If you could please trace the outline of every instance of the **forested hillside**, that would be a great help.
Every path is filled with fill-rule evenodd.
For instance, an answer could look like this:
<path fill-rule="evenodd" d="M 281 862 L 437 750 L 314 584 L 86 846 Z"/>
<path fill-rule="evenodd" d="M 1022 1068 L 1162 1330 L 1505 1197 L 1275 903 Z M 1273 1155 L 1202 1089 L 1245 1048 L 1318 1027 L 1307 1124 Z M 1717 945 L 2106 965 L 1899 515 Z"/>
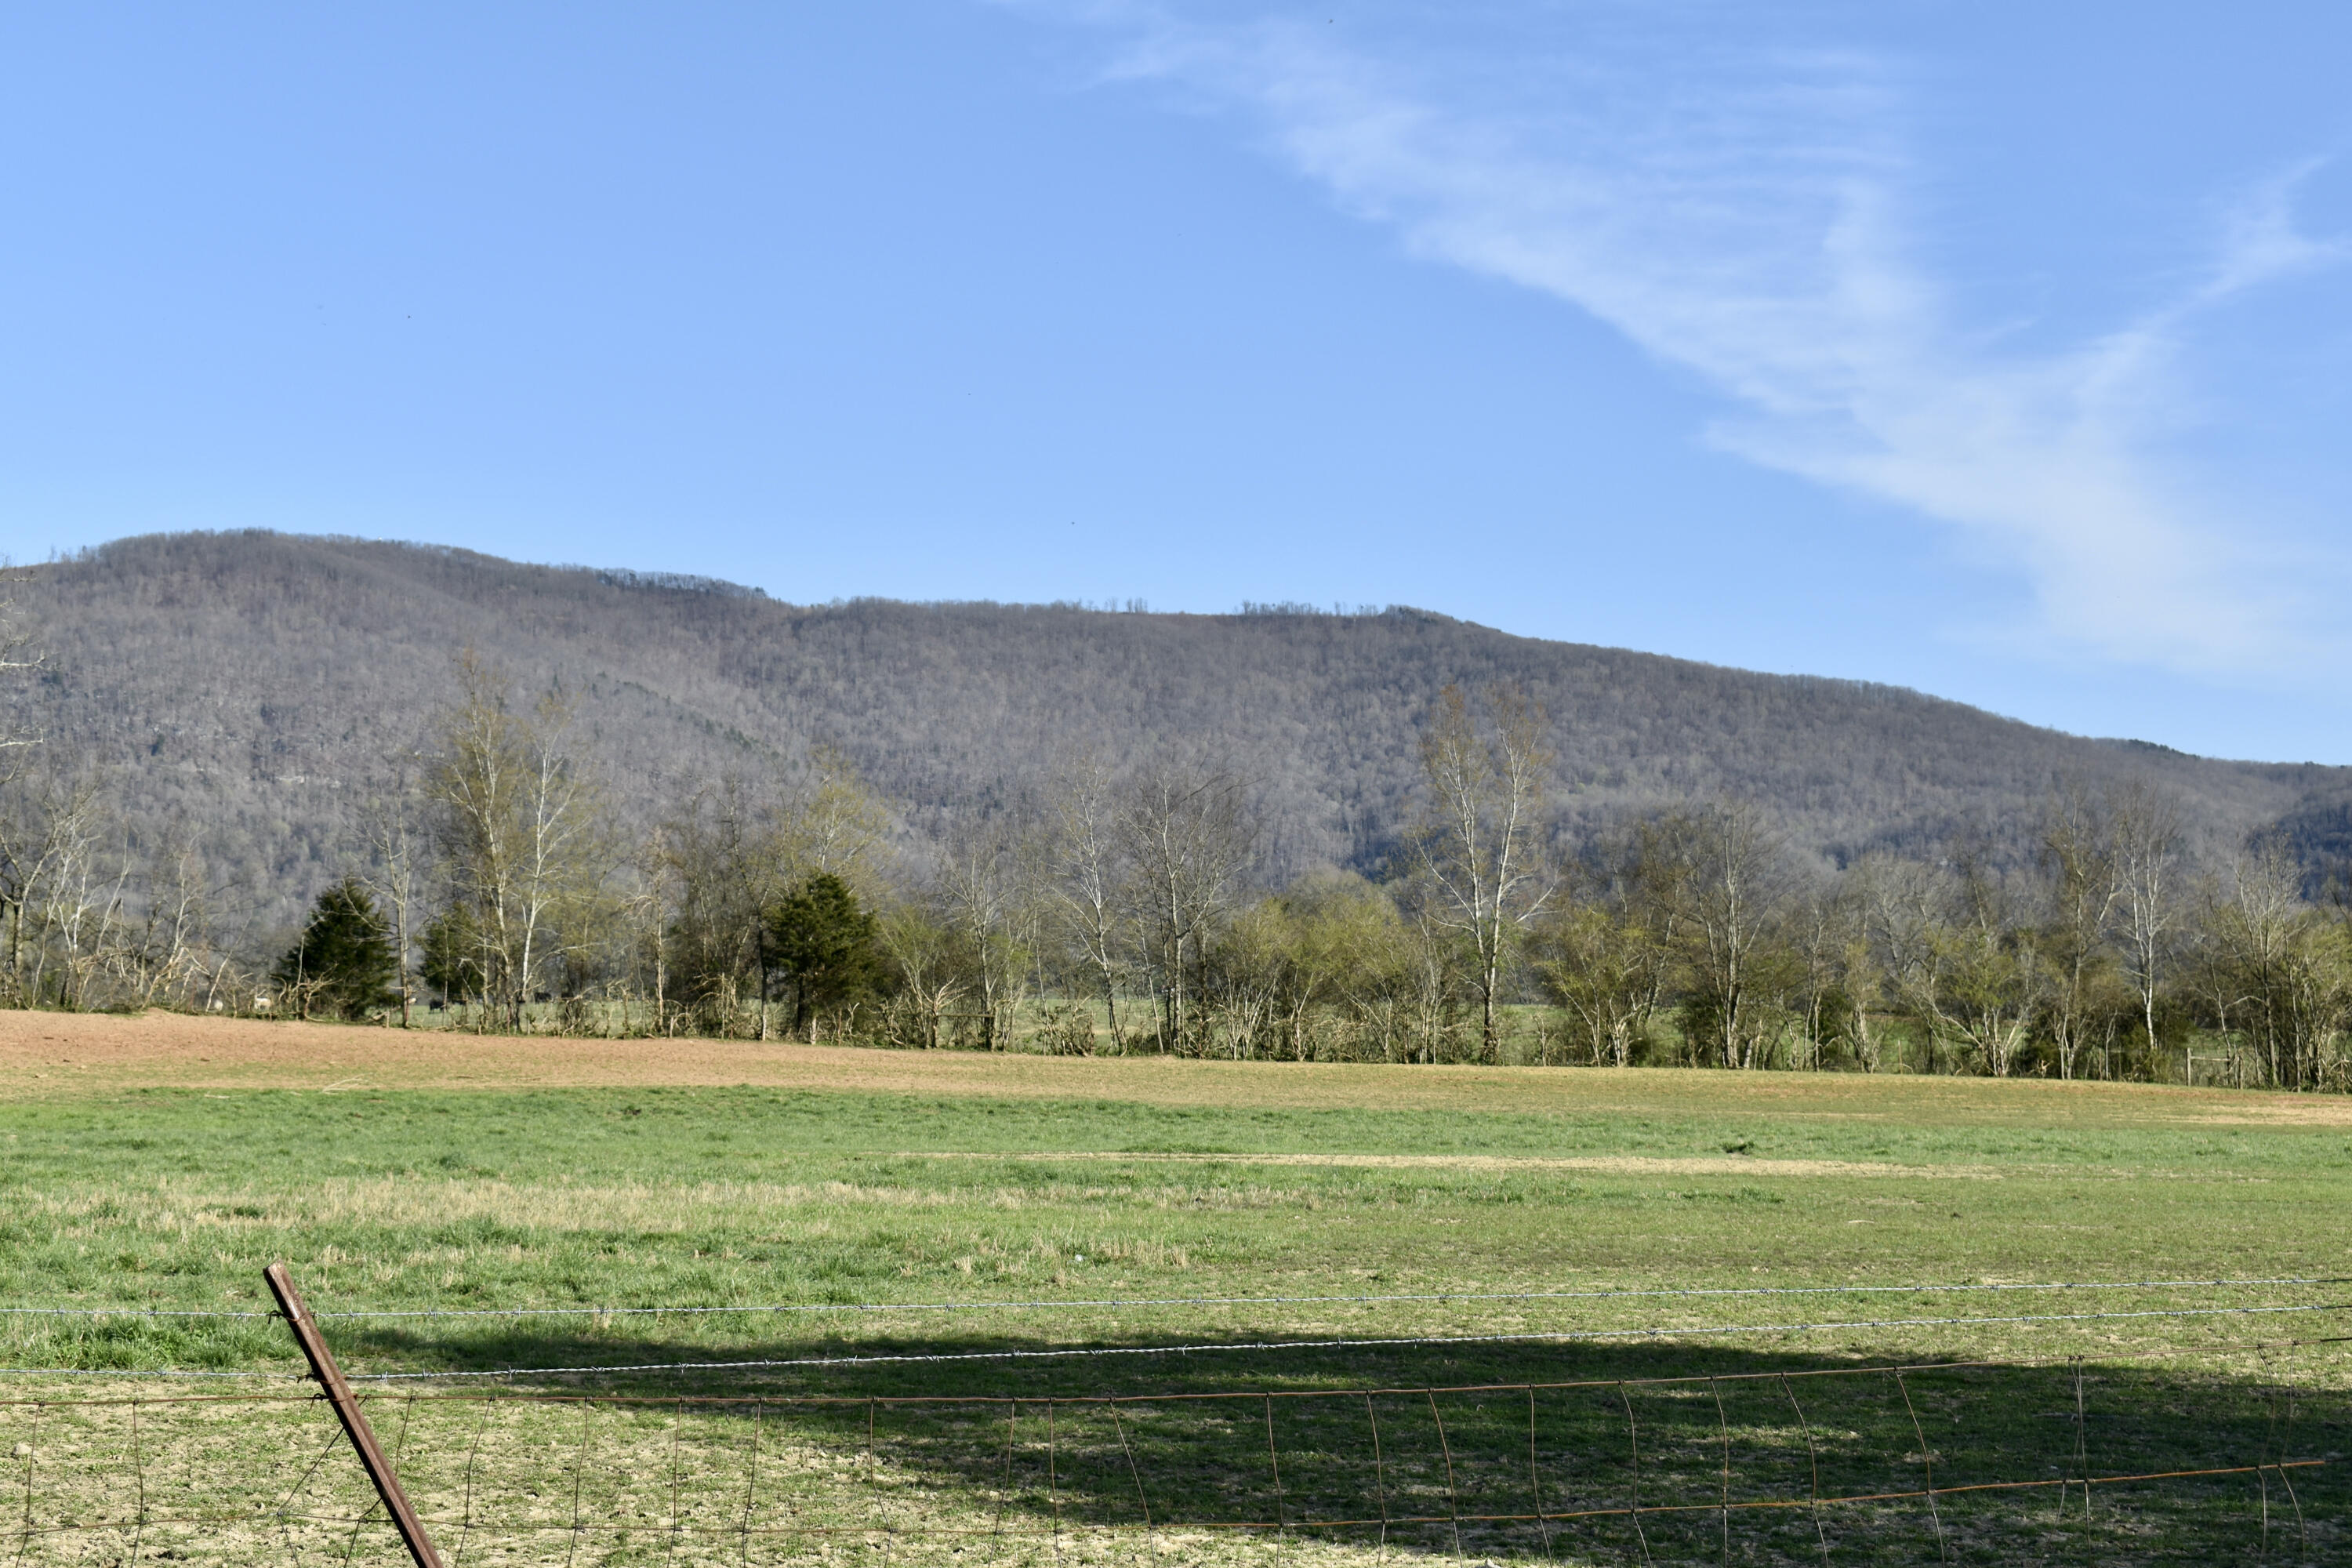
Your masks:
<path fill-rule="evenodd" d="M 1568 832 L 1665 802 L 1731 795 L 1757 804 L 1801 848 L 1841 863 L 1873 847 L 1919 853 L 1963 829 L 2021 858 L 2039 806 L 2062 774 L 2098 786 L 2145 776 L 2178 799 L 2192 839 L 2224 846 L 2284 817 L 2320 848 L 2343 837 L 2347 770 L 2208 761 L 2143 744 L 2074 738 L 1901 689 L 1838 680 L 1760 675 L 1630 651 L 1524 638 L 1428 613 L 1171 615 L 1075 607 L 862 601 L 803 607 L 721 583 L 509 563 L 460 550 L 251 532 L 138 537 L 35 569 L 14 591 L 47 656 L 40 679 L 11 696 L 16 720 L 43 732 L 49 763 L 104 770 L 133 826 L 151 837 L 177 826 L 200 837 L 216 870 L 289 919 L 347 855 L 352 806 L 426 742 L 432 714 L 454 697 L 453 657 L 469 648 L 526 689 L 567 689 L 625 820 L 644 825 L 719 775 L 799 774 L 813 743 L 835 746 L 897 811 L 916 852 L 948 814 L 985 809 L 1081 750 L 1117 768 L 1172 746 L 1221 759 L 1251 782 L 1265 820 L 1269 880 L 1327 863 L 1378 873 L 1417 808 L 1419 727 L 1445 684 L 1519 683 L 1548 713 L 1559 766 L 1550 806 Z"/>

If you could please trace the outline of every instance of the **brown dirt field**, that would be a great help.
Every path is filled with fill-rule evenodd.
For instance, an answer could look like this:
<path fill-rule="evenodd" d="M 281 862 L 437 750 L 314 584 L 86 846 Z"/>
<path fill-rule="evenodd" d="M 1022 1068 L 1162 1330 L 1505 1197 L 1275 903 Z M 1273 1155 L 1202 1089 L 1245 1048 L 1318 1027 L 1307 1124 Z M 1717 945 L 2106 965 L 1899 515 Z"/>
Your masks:
<path fill-rule="evenodd" d="M 1726 1108 L 1727 1074 L 1694 1070 L 1363 1066 L 907 1052 L 709 1039 L 607 1040 L 498 1036 L 151 1014 L 134 1016 L 0 1011 L 0 1097 L 22 1099 L 148 1088 L 355 1089 L 750 1085 L 889 1093 L 1301 1108 L 1399 1108 L 1676 1115 L 1718 1113 Z M 1838 1074 L 1739 1074 L 1739 1107 L 1781 1117 L 1919 1122 L 2060 1126 L 2222 1124 L 2318 1130 L 2352 1127 L 2352 1100 L 2148 1086 Z"/>

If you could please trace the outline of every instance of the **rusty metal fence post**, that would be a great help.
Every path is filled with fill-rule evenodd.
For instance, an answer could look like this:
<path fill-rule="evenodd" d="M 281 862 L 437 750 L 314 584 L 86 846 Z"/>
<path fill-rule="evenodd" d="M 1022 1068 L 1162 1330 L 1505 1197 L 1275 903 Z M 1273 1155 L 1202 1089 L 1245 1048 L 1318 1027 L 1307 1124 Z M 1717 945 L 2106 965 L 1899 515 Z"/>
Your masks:
<path fill-rule="evenodd" d="M 355 1397 L 298 1292 L 283 1261 L 271 1263 L 265 1271 L 266 1279 L 315 1376 L 324 1391 L 416 1567 L 443 1568 L 436 1550 L 405 1497 Z"/>

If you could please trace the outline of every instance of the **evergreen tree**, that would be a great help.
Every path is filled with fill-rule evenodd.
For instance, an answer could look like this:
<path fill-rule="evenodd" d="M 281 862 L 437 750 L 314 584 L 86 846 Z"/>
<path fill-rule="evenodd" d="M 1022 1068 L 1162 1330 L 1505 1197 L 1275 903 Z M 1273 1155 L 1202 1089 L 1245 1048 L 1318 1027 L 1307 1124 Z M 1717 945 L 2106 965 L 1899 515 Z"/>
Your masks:
<path fill-rule="evenodd" d="M 873 995 L 883 973 L 874 915 L 860 906 L 854 892 L 841 878 L 825 872 L 803 880 L 766 914 L 768 956 L 772 966 L 791 979 L 794 994 L 793 1031 L 803 1030 L 811 1014 L 835 1009 Z"/>
<path fill-rule="evenodd" d="M 301 1016 L 320 1012 L 348 1018 L 361 1017 L 372 1009 L 398 1005 L 399 996 L 393 984 L 399 966 L 378 913 L 365 889 L 354 879 L 347 879 L 321 893 L 299 943 L 281 959 L 275 973 L 276 983 L 295 996 Z"/>

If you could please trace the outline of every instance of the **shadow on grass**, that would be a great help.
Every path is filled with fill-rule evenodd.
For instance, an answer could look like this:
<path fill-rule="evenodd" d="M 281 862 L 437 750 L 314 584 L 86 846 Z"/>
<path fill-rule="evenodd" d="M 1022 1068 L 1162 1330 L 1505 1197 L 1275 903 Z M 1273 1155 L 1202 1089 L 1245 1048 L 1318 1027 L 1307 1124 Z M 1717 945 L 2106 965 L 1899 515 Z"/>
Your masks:
<path fill-rule="evenodd" d="M 2271 1379 L 2205 1374 L 2139 1364 L 1965 1364 L 1905 1368 L 1796 1351 L 1561 1342 L 1256 1350 L 1235 1347 L 1181 1353 L 590 1373 L 371 1385 L 373 1393 L 499 1399 L 498 1419 L 551 1424 L 535 1449 L 549 1478 L 603 1447 L 605 1468 L 657 1485 L 664 1440 L 674 1493 L 691 1464 L 691 1489 L 743 1500 L 746 1528 L 759 1508 L 914 1538 L 954 1521 L 1076 1531 L 1111 1526 L 1180 1540 L 1318 1541 L 1473 1558 L 1664 1562 L 2328 1562 L 2352 1545 L 2346 1395 L 2297 1386 L 2291 1359 Z M 840 1356 L 980 1357 L 1041 1348 L 1018 1337 L 958 1334 L 824 1341 L 743 1338 L 729 1342 L 513 1330 L 460 1339 L 347 1323 L 336 1334 L 350 1363 L 462 1371 Z M 590 1413 L 608 1412 L 614 1436 L 596 1437 Z M 1106 1339 L 1095 1352 L 1139 1349 Z"/>

